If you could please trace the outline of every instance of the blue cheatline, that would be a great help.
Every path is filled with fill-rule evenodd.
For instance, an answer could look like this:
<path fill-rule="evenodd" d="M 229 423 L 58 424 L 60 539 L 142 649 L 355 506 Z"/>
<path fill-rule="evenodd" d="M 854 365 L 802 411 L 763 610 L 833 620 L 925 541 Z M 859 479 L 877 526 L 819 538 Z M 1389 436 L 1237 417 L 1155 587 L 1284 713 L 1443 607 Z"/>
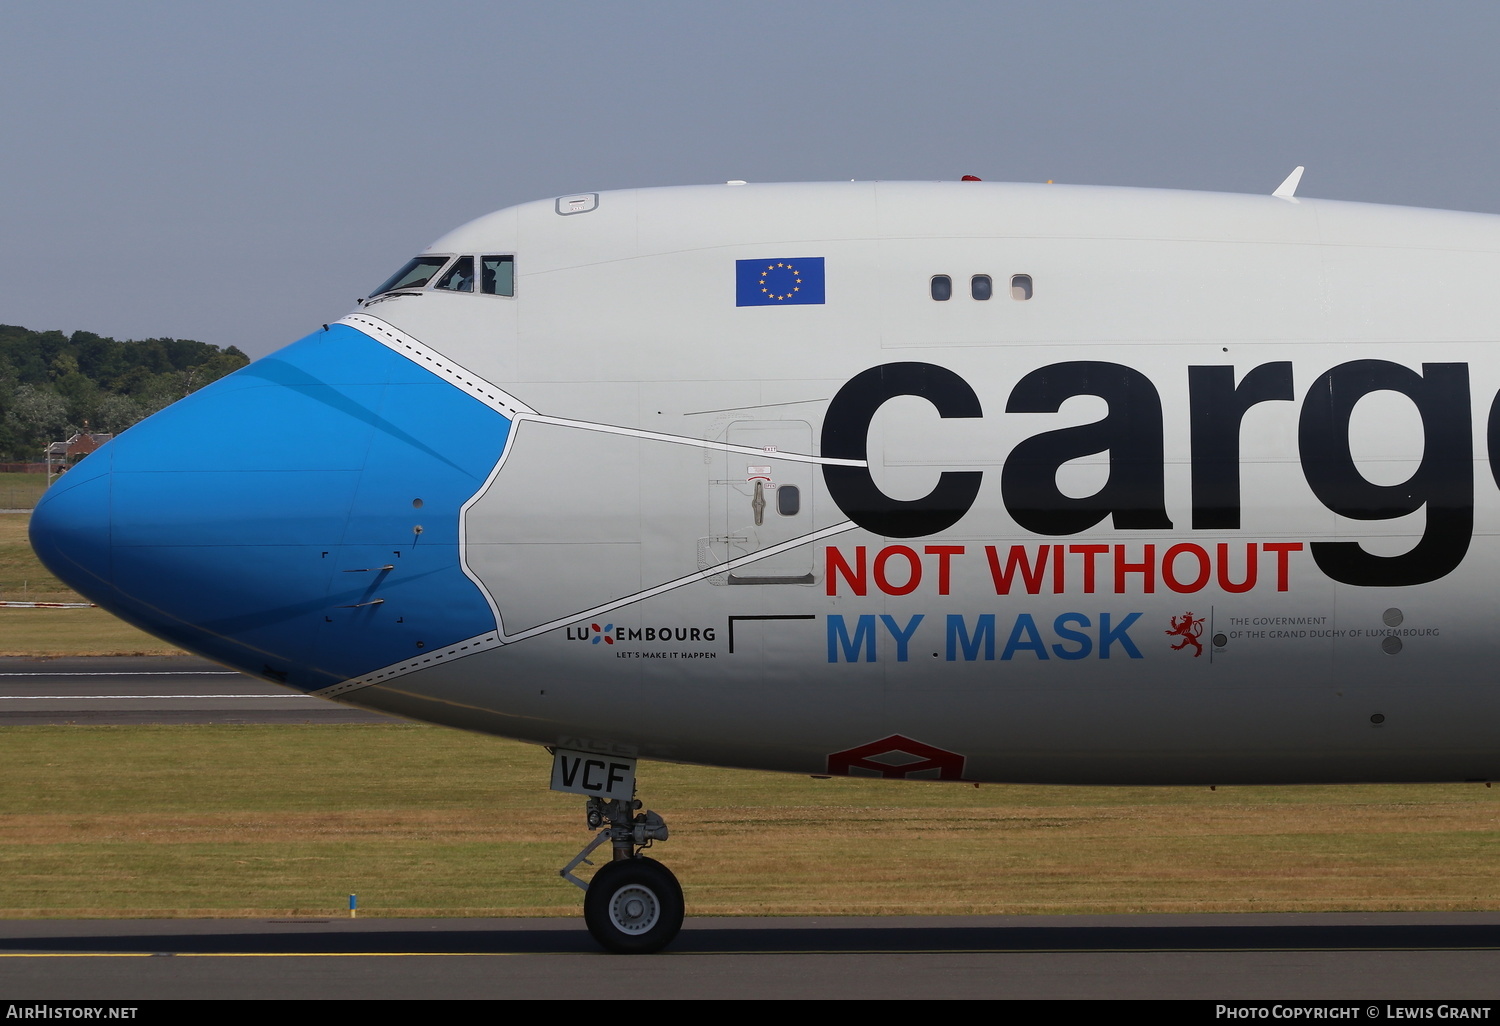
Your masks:
<path fill-rule="evenodd" d="M 123 618 L 195 652 L 306 690 L 321 688 L 495 629 L 495 619 L 484 596 L 459 566 L 459 509 L 478 491 L 503 450 L 511 423 L 502 415 L 350 326 L 333 324 L 205 388 L 125 432 L 82 462 L 44 496 L 32 519 L 32 540 L 41 559 L 66 583 Z"/>

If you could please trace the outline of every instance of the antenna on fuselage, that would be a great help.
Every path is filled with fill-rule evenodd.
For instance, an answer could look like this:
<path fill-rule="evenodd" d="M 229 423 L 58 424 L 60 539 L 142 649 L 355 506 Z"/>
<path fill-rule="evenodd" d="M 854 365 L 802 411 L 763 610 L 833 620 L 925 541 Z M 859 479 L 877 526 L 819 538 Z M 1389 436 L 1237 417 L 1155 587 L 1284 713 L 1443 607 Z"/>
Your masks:
<path fill-rule="evenodd" d="M 1303 166 L 1297 166 L 1277 188 L 1272 194 L 1273 197 L 1285 199 L 1293 199 L 1295 193 L 1305 169 Z"/>

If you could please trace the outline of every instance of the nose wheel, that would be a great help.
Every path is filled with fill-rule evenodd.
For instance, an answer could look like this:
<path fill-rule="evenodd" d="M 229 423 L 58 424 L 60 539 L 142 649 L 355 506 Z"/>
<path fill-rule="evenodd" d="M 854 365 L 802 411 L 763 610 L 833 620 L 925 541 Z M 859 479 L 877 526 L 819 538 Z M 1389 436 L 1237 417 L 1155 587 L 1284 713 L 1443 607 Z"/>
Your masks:
<path fill-rule="evenodd" d="M 668 830 L 660 815 L 650 811 L 637 814 L 642 802 L 635 800 L 590 798 L 586 811 L 590 828 L 604 828 L 558 875 L 585 890 L 584 919 L 592 936 L 605 949 L 616 954 L 644 954 L 659 951 L 676 937 L 683 923 L 685 906 L 681 886 L 668 868 L 641 853 L 654 841 L 667 839 Z M 571 872 L 581 864 L 591 864 L 586 857 L 607 841 L 612 842 L 613 860 L 606 864 L 587 883 Z"/>
<path fill-rule="evenodd" d="M 610 952 L 621 954 L 651 953 L 660 950 L 678 934 L 684 918 L 684 903 L 681 889 L 674 875 L 663 864 L 644 856 L 636 856 L 608 863 L 595 874 L 585 895 L 584 906 L 585 920 L 592 937 Z"/>

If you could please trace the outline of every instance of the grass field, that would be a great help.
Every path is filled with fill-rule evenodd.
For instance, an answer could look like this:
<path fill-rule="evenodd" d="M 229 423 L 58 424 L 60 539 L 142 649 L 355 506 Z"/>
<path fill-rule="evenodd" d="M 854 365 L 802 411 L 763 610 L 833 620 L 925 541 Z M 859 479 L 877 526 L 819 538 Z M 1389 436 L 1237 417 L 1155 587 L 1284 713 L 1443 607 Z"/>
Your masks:
<path fill-rule="evenodd" d="M 100 609 L 37 609 L 0 607 L 0 656 L 20 655 L 43 656 L 144 654 L 172 654 L 180 650 L 137 629 Z M 26 533 L 30 514 L 0 514 L 0 599 L 18 601 L 78 602 L 83 599 L 47 572 L 32 551 Z M 0 475 L 14 477 L 34 477 L 38 475 Z"/>
<path fill-rule="evenodd" d="M 801 777 L 645 763 L 641 792 L 668 820 L 673 837 L 652 850 L 683 879 L 690 915 L 1500 909 L 1500 875 L 1495 872 L 1500 793 L 1478 785 L 1180 789 L 971 786 Z M 576 913 L 582 896 L 554 873 L 588 840 L 581 799 L 546 790 L 549 757 L 539 748 L 429 726 L 9 727 L 0 733 L 0 917 L 337 915 L 354 891 L 365 915 L 563 915 Z"/>

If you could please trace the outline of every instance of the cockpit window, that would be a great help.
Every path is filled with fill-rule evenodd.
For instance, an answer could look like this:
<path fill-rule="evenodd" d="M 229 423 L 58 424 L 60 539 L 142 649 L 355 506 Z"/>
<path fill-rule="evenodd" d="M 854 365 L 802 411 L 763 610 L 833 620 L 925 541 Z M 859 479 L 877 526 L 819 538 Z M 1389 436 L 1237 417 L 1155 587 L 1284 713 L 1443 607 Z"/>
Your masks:
<path fill-rule="evenodd" d="M 450 269 L 437 281 L 433 288 L 462 292 L 472 292 L 474 288 L 474 259 L 468 255 L 457 259 Z"/>
<path fill-rule="evenodd" d="M 372 297 L 400 289 L 419 289 L 426 285 L 442 268 L 449 260 L 449 256 L 420 256 L 413 259 L 372 293 Z"/>
<path fill-rule="evenodd" d="M 514 257 L 510 255 L 486 255 L 481 258 L 482 266 L 481 292 L 485 294 L 507 296 L 514 296 Z"/>

